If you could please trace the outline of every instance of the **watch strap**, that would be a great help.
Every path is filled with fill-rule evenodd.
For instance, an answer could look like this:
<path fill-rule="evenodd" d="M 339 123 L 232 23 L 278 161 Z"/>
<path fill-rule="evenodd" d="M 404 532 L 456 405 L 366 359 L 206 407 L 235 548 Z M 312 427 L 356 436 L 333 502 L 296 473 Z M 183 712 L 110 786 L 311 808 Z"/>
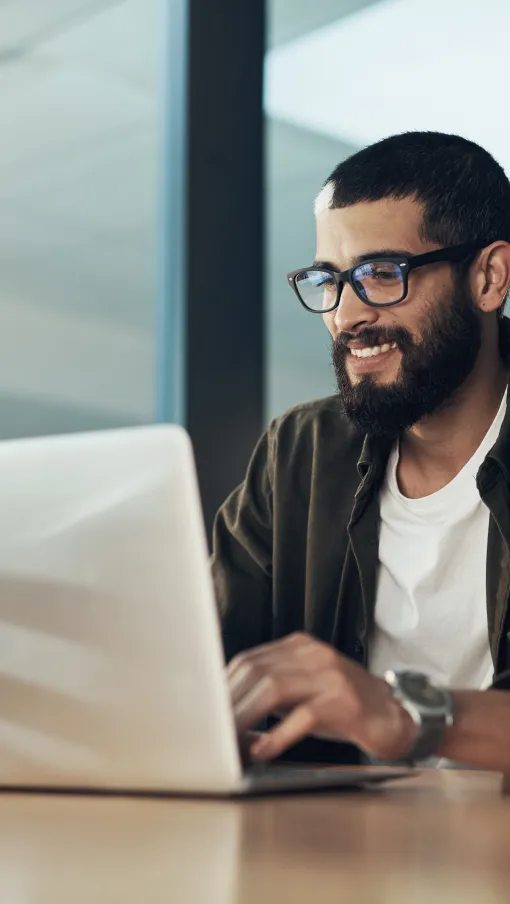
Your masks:
<path fill-rule="evenodd" d="M 393 697 L 411 717 L 418 730 L 417 735 L 411 747 L 401 759 L 402 762 L 415 763 L 436 756 L 443 739 L 446 729 L 453 724 L 453 712 L 452 695 L 447 688 L 433 684 L 428 677 L 420 673 L 398 672 L 388 671 L 385 676 L 390 686 Z M 409 696 L 404 689 L 404 679 L 411 674 L 417 675 L 430 686 L 441 693 L 443 700 L 443 705 L 432 708 L 420 704 L 416 699 Z"/>
<path fill-rule="evenodd" d="M 419 728 L 418 734 L 411 748 L 406 754 L 404 758 L 406 762 L 413 763 L 425 760 L 436 755 L 444 736 L 448 723 L 446 714 L 436 715 L 422 714 L 422 719 Z"/>

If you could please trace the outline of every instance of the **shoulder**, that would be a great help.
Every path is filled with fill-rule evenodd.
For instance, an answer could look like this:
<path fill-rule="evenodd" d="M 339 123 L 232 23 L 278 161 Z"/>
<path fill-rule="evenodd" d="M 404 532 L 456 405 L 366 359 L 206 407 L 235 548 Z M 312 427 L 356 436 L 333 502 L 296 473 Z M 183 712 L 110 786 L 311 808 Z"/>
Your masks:
<path fill-rule="evenodd" d="M 358 455 L 361 451 L 364 437 L 351 423 L 346 417 L 340 399 L 335 395 L 313 401 L 299 404 L 289 409 L 272 421 L 268 430 L 271 458 L 287 458 L 289 465 L 294 458 L 313 457 L 319 455 L 328 457 L 332 455 L 336 458 L 344 456 Z"/>
<path fill-rule="evenodd" d="M 287 436 L 303 436 L 315 434 L 318 430 L 321 434 L 331 432 L 335 437 L 344 439 L 348 442 L 363 439 L 363 437 L 350 422 L 345 414 L 339 397 L 336 395 L 296 405 L 274 419 L 269 428 L 271 433 L 280 437 Z"/>

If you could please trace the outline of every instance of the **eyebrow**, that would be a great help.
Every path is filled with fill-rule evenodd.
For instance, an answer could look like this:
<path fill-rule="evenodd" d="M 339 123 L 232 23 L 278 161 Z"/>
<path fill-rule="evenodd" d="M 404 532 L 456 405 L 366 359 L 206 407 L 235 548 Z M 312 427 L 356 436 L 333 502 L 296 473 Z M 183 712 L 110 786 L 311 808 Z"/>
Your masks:
<path fill-rule="evenodd" d="M 414 253 L 404 249 L 389 249 L 378 249 L 364 253 L 356 257 L 351 265 L 348 269 L 357 266 L 366 261 L 373 260 L 383 260 L 389 258 L 402 256 L 407 257 L 413 256 Z M 314 260 L 313 267 L 320 269 L 333 270 L 339 272 L 346 272 L 339 269 L 336 265 L 329 261 L 319 260 Z"/>

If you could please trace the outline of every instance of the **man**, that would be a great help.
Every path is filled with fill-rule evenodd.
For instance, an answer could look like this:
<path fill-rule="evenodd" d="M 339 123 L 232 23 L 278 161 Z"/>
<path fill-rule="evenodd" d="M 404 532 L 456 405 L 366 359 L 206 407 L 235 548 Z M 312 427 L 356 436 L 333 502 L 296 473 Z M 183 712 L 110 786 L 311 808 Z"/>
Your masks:
<path fill-rule="evenodd" d="M 256 447 L 244 483 L 229 497 L 216 518 L 212 567 L 221 614 L 235 717 L 241 735 L 272 715 L 279 720 L 251 744 L 253 759 L 278 757 L 310 735 L 331 742 L 302 755 L 347 761 L 360 749 L 375 759 L 419 761 L 432 755 L 487 769 L 510 770 L 510 695 L 500 691 L 510 685 L 504 670 L 510 670 L 510 417 L 505 413 L 509 370 L 507 321 L 500 316 L 510 283 L 510 183 L 501 167 L 483 148 L 461 138 L 437 133 L 409 133 L 388 138 L 355 154 L 336 168 L 316 200 L 317 252 L 315 264 L 288 275 L 289 282 L 305 309 L 322 315 L 331 337 L 338 396 L 296 407 L 273 422 Z"/>

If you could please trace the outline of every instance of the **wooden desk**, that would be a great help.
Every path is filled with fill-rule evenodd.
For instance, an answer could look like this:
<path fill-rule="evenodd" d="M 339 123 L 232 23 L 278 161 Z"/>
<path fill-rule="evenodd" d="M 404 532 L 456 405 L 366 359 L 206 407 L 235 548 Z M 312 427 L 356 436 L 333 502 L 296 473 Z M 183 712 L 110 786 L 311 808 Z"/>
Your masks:
<path fill-rule="evenodd" d="M 387 786 L 385 791 L 264 799 L 243 803 L 5 794 L 0 796 L 0 904 L 175 904 L 330 904 L 507 904 L 510 900 L 510 796 L 502 793 L 502 777 L 481 772 L 425 772 L 421 777 Z"/>

